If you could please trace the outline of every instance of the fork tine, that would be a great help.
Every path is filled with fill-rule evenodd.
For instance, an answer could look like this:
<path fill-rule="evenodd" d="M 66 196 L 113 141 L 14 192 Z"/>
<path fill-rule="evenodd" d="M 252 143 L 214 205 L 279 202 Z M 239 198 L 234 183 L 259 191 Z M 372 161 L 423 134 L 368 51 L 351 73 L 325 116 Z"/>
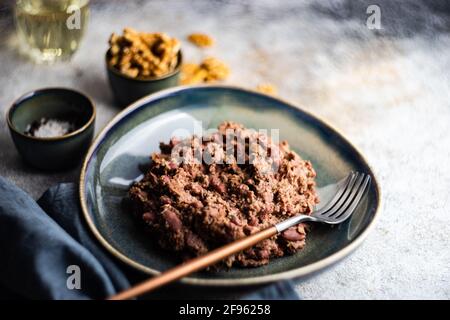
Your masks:
<path fill-rule="evenodd" d="M 316 215 L 321 215 L 332 209 L 342 196 L 347 189 L 349 185 L 352 181 L 355 176 L 355 172 L 351 172 L 345 179 L 343 183 L 343 186 L 339 187 L 339 188 L 336 194 L 333 198 L 333 199 L 328 202 L 324 207 L 318 210 L 313 214 Z"/>
<path fill-rule="evenodd" d="M 358 190 L 353 196 L 354 200 L 345 212 L 339 216 L 336 216 L 335 219 L 336 219 L 340 222 L 342 222 L 349 218 L 360 202 L 371 181 L 371 176 L 367 175 L 364 180 L 361 187 Z"/>
<path fill-rule="evenodd" d="M 362 175 L 359 175 L 355 182 L 351 187 L 351 189 L 348 193 L 348 195 L 345 201 L 341 202 L 340 206 L 335 208 L 334 212 L 331 214 L 327 215 L 328 218 L 336 219 L 345 212 L 348 207 L 351 203 L 355 194 L 361 185 L 364 179 L 365 175 L 361 174 Z"/>
<path fill-rule="evenodd" d="M 338 201 L 333 204 L 333 206 L 326 211 L 321 214 L 322 217 L 330 217 L 334 215 L 342 206 L 348 198 L 357 180 L 360 175 L 360 173 L 359 172 L 355 172 L 355 173 L 352 177 L 348 185 L 345 189 L 342 195 Z"/>

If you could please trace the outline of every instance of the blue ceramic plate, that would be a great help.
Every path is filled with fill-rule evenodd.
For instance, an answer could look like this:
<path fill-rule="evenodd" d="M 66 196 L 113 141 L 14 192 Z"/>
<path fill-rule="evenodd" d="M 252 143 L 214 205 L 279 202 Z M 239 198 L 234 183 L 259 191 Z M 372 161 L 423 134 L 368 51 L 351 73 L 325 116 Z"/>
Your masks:
<path fill-rule="evenodd" d="M 305 159 L 311 160 L 317 173 L 317 182 L 323 203 L 334 184 L 353 170 L 372 174 L 373 180 L 365 198 L 351 218 L 344 223 L 335 227 L 316 225 L 308 235 L 306 248 L 294 255 L 273 260 L 266 266 L 255 268 L 235 268 L 218 272 L 200 272 L 183 279 L 183 283 L 206 285 L 237 285 L 258 284 L 307 275 L 325 268 L 347 255 L 360 244 L 374 225 L 380 206 L 380 193 L 376 179 L 364 158 L 349 141 L 328 125 L 305 111 L 273 97 L 242 89 L 225 86 L 190 86 L 166 90 L 146 97 L 136 102 L 117 115 L 100 133 L 88 152 L 82 170 L 80 182 L 80 195 L 83 212 L 89 226 L 96 237 L 112 254 L 129 265 L 150 274 L 156 274 L 176 265 L 177 261 L 172 255 L 157 248 L 142 228 L 121 205 L 131 182 L 141 175 L 140 167 L 149 162 L 149 154 L 159 150 L 159 141 L 168 141 L 173 133 L 191 134 L 200 123 L 206 128 L 214 128 L 223 120 L 233 120 L 255 129 L 280 129 L 280 139 L 288 139 L 290 146 Z"/>

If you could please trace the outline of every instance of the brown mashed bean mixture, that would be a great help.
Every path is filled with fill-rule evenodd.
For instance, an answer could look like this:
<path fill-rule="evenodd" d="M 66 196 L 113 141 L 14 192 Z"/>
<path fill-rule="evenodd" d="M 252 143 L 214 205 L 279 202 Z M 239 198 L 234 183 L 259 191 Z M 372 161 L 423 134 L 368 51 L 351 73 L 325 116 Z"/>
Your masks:
<path fill-rule="evenodd" d="M 160 143 L 161 152 L 153 154 L 150 166 L 143 179 L 132 185 L 129 191 L 133 211 L 148 228 L 161 247 L 179 253 L 182 259 L 188 259 L 205 253 L 215 248 L 251 234 L 298 214 L 311 214 L 314 206 L 318 201 L 314 179 L 316 174 L 310 162 L 304 160 L 296 153 L 290 149 L 286 140 L 276 145 L 266 134 L 244 128 L 241 124 L 230 122 L 223 122 L 215 133 L 202 138 L 194 136 L 184 140 L 173 138 L 168 144 Z M 229 257 L 223 262 L 228 266 L 259 266 L 267 264 L 270 259 L 294 253 L 305 247 L 306 227 L 301 224 L 287 230 L 244 251 Z M 198 150 L 208 153 L 214 161 L 178 161 L 174 155 L 184 154 L 179 150 L 190 151 L 192 155 Z M 230 132 L 234 134 L 230 144 L 224 143 Z M 256 157 L 265 146 L 266 157 Z"/>

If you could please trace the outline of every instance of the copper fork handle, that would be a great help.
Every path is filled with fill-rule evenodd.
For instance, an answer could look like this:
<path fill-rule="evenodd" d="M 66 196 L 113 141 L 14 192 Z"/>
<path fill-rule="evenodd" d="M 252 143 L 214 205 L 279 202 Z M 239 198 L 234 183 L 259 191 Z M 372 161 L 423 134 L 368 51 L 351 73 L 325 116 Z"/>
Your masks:
<path fill-rule="evenodd" d="M 237 253 L 277 234 L 278 232 L 276 227 L 272 226 L 249 236 L 233 242 L 212 251 L 202 256 L 198 257 L 162 273 L 161 274 L 141 283 L 122 292 L 108 298 L 108 300 L 123 300 L 133 298 L 145 293 L 149 292 L 157 288 L 197 271 L 205 268 L 233 254 Z"/>

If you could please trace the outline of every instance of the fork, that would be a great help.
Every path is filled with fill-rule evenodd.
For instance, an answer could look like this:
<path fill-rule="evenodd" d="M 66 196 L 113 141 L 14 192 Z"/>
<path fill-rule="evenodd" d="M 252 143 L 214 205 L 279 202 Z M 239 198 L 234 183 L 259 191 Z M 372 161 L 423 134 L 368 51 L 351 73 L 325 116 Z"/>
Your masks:
<path fill-rule="evenodd" d="M 123 300 L 132 298 L 155 289 L 197 271 L 205 268 L 227 257 L 250 247 L 260 242 L 303 222 L 318 222 L 335 225 L 343 222 L 349 218 L 360 202 L 371 181 L 370 176 L 363 173 L 351 172 L 348 176 L 339 182 L 336 194 L 325 206 L 309 215 L 302 215 L 295 216 L 251 235 L 218 248 L 202 256 L 195 258 L 169 270 L 124 291 L 108 298 L 108 300 Z"/>

